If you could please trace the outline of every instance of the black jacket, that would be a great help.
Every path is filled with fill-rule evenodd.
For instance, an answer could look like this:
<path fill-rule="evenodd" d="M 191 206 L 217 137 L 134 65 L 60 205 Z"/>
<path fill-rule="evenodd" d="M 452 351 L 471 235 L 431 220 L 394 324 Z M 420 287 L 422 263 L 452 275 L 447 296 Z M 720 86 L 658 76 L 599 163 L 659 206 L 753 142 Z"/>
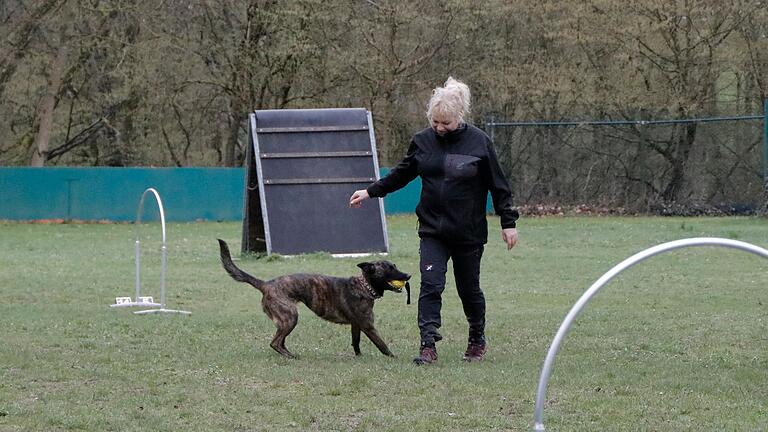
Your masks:
<path fill-rule="evenodd" d="M 501 217 L 501 228 L 515 228 L 519 214 L 513 207 L 511 190 L 501 170 L 491 140 L 483 131 L 472 125 L 463 125 L 457 129 L 442 136 L 438 135 L 432 128 L 426 128 L 413 136 L 406 157 L 384 177 L 366 188 L 370 197 L 382 197 L 403 187 L 418 176 L 422 178 L 422 190 L 416 213 L 419 218 L 419 237 L 436 237 L 454 244 L 485 244 L 487 239 L 486 203 L 489 190 L 496 214 Z"/>

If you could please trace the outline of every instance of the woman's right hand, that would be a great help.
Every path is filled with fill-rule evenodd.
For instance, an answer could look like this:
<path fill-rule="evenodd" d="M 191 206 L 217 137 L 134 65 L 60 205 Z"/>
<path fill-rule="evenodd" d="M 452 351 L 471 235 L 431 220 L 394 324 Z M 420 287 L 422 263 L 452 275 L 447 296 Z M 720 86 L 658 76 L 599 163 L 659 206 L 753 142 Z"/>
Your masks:
<path fill-rule="evenodd" d="M 361 202 L 364 200 L 369 198 L 369 195 L 366 189 L 362 189 L 354 192 L 350 198 L 349 207 L 357 208 L 361 207 Z"/>

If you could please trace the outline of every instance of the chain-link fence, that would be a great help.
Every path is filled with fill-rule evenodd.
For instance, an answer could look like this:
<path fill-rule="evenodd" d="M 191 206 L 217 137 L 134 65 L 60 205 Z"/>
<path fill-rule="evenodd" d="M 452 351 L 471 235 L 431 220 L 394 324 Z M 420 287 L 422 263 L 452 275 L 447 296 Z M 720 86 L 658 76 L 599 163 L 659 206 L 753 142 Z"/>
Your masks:
<path fill-rule="evenodd" d="M 768 150 L 768 114 L 754 116 L 722 117 L 676 120 L 636 120 L 569 122 L 503 122 L 488 120 L 484 127 L 495 143 L 502 166 L 513 183 L 517 204 L 541 204 L 606 206 L 640 212 L 691 213 L 714 211 L 733 213 L 754 213 L 765 209 Z"/>

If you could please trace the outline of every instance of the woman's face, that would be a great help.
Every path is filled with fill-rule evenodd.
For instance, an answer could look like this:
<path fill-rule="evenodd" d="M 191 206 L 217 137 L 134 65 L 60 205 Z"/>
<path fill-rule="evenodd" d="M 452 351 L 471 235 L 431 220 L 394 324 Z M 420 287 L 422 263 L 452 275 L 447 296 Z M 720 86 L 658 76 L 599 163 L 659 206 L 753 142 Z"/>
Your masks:
<path fill-rule="evenodd" d="M 459 124 L 459 120 L 454 116 L 450 116 L 443 113 L 433 113 L 432 118 L 431 125 L 437 134 L 441 136 L 458 128 Z"/>

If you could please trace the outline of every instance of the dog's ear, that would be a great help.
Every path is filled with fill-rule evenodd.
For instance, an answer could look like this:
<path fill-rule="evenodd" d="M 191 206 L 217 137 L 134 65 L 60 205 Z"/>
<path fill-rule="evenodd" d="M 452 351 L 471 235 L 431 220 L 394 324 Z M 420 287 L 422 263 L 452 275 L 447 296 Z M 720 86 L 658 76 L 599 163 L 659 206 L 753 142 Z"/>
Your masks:
<path fill-rule="evenodd" d="M 357 264 L 357 266 L 362 269 L 364 273 L 371 273 L 375 271 L 375 267 L 372 263 L 368 262 L 364 262 Z"/>

